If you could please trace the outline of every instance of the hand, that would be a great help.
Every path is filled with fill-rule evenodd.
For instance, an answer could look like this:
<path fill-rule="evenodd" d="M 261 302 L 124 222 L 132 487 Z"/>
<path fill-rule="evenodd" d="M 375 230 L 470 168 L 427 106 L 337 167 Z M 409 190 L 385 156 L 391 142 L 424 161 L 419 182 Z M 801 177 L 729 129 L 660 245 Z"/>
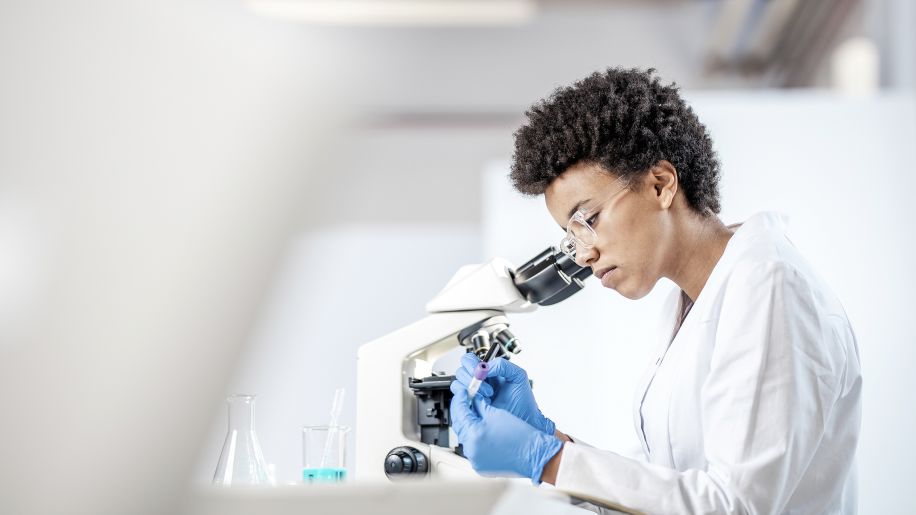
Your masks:
<path fill-rule="evenodd" d="M 545 466 L 562 448 L 563 443 L 556 436 L 543 433 L 505 410 L 492 406 L 489 398 L 479 395 L 474 397 L 473 406 L 469 405 L 467 388 L 455 380 L 450 387 L 453 395 L 450 407 L 452 425 L 468 459 L 475 471 L 484 474 L 495 474 L 506 473 L 531 478 L 535 484 L 539 484 Z"/>
<path fill-rule="evenodd" d="M 503 358 L 497 358 L 489 362 L 488 378 L 480 386 L 478 394 L 492 399 L 492 407 L 506 410 L 536 428 L 547 434 L 554 435 L 555 431 L 555 423 L 543 415 L 537 405 L 525 370 Z M 480 360 L 473 352 L 467 352 L 461 359 L 461 365 L 456 372 L 456 382 L 460 382 L 466 390 L 473 376 L 474 370 Z"/>

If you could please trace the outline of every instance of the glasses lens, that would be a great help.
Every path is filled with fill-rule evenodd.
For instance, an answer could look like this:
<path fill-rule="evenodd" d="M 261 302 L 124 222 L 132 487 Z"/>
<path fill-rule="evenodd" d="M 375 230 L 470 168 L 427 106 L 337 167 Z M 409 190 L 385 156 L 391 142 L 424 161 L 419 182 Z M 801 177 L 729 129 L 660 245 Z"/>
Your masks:
<path fill-rule="evenodd" d="M 560 243 L 560 250 L 562 251 L 571 258 L 575 259 L 576 244 L 571 238 L 567 236 L 562 239 Z"/>
<path fill-rule="evenodd" d="M 572 236 L 572 238 L 576 240 L 576 243 L 585 247 L 586 248 L 590 248 L 594 246 L 595 242 L 595 233 L 588 225 L 581 221 L 577 220 L 571 220 L 568 226 L 568 234 Z"/>

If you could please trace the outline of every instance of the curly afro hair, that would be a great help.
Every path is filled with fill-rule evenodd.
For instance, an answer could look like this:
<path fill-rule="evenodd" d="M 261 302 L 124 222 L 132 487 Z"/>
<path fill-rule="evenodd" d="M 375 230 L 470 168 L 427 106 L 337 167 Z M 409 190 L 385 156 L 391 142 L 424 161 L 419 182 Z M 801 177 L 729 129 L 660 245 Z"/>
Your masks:
<path fill-rule="evenodd" d="M 719 164 L 708 133 L 693 111 L 679 95 L 676 84 L 662 85 L 654 70 L 610 68 L 603 72 L 596 72 L 571 86 L 558 88 L 550 96 L 535 103 L 526 112 L 527 122 L 515 132 L 515 148 L 510 176 L 516 190 L 528 195 L 541 195 L 553 180 L 578 161 L 594 163 L 617 175 L 631 178 L 645 173 L 661 160 L 667 160 L 676 168 L 680 185 L 690 206 L 704 216 L 719 213 Z"/>

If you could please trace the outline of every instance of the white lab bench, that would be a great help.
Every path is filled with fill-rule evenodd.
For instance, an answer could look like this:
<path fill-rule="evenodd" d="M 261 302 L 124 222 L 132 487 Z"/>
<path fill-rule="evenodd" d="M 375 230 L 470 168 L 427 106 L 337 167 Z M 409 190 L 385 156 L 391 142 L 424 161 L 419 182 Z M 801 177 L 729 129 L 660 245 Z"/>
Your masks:
<path fill-rule="evenodd" d="M 535 487 L 508 480 L 487 479 L 461 482 L 428 480 L 404 482 L 352 482 L 324 485 L 291 485 L 257 489 L 202 487 L 192 490 L 185 502 L 182 511 L 187 515 L 239 515 L 256 513 L 260 515 L 300 515 L 304 514 L 339 515 L 371 514 L 376 515 L 404 515 L 408 513 L 433 513 L 437 515 L 561 515 L 582 515 L 591 511 L 571 503 L 570 498 L 556 490 Z M 602 513 L 622 513 L 605 509 Z"/>

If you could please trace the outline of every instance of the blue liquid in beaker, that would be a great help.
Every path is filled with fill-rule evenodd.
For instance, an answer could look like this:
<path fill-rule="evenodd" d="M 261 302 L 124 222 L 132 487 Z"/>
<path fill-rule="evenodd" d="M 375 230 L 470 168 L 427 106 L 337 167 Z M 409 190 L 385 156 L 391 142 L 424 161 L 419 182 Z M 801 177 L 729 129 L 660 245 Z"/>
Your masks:
<path fill-rule="evenodd" d="M 346 474 L 346 468 L 324 467 L 326 468 L 303 468 L 302 474 L 303 482 L 307 483 L 330 482 L 341 482 L 345 480 Z"/>

